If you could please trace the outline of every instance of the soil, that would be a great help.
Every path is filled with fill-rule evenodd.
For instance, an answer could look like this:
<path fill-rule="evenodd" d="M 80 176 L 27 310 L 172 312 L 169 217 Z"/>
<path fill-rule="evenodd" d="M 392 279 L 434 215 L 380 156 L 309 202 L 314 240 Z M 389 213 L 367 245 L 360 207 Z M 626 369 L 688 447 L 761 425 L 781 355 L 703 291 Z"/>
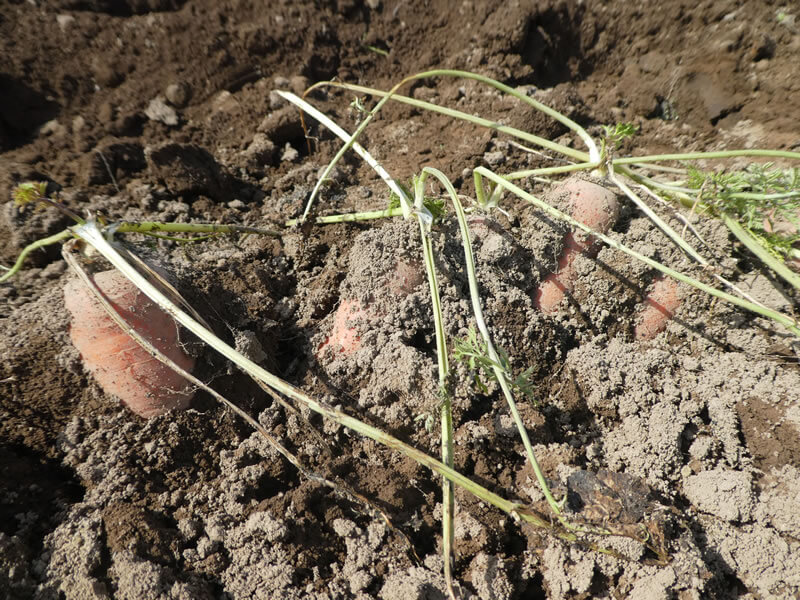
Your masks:
<path fill-rule="evenodd" d="M 386 89 L 407 75 L 437 66 L 477 71 L 523 90 L 581 123 L 596 137 L 605 123 L 634 122 L 640 133 L 618 151 L 629 154 L 743 148 L 797 149 L 800 144 L 800 25 L 792 8 L 769 0 L 638 2 L 343 0 L 261 3 L 248 0 L 14 0 L 0 4 L 0 262 L 11 264 L 25 244 L 65 229 L 70 220 L 52 210 L 21 210 L 10 201 L 11 189 L 22 180 L 48 181 L 50 193 L 76 212 L 99 211 L 110 219 L 239 223 L 276 229 L 301 214 L 319 171 L 339 148 L 330 134 L 312 125 L 308 144 L 297 113 L 272 91 L 333 79 Z M 460 489 L 456 491 L 455 575 L 464 598 L 791 598 L 800 596 L 800 376 L 795 337 L 766 320 L 682 287 L 683 303 L 664 331 L 650 341 L 636 341 L 632 329 L 656 272 L 608 248 L 575 262 L 580 278 L 562 311 L 544 316 L 533 305 L 538 283 L 555 268 L 566 230 L 521 201 L 505 198 L 502 213 L 471 217 L 483 309 L 496 343 L 507 350 L 515 373 L 529 369 L 534 394 L 519 398 L 520 411 L 546 476 L 575 519 L 650 535 L 667 560 L 630 537 L 591 538 L 572 544 L 518 522 Z M 441 558 L 441 482 L 415 462 L 309 413 L 287 411 L 212 352 L 198 349 L 196 375 L 251 413 L 311 471 L 337 484 L 333 490 L 300 472 L 229 410 L 199 391 L 190 409 L 146 420 L 135 416 L 97 387 L 70 342 L 61 289 L 72 276 L 54 246 L 34 252 L 19 275 L 0 287 L 0 597 L 17 599 L 190 598 L 337 598 L 432 599 L 446 597 Z M 189 247 L 129 238 L 137 253 L 168 271 L 178 288 L 219 335 L 266 368 L 317 398 L 438 456 L 436 345 L 416 223 L 388 220 L 284 229 L 280 238 L 219 239 Z M 400 182 L 429 165 L 441 169 L 464 196 L 473 197 L 471 170 L 481 164 L 502 172 L 553 164 L 549 159 L 519 149 L 502 136 L 402 105 L 388 105 L 361 140 Z M 479 390 L 463 364 L 454 375 L 455 466 L 460 472 L 505 497 L 547 511 L 497 384 Z M 452 106 L 570 145 L 578 144 L 563 127 L 491 89 L 466 80 L 429 78 L 404 90 L 415 97 Z M 693 217 L 693 224 L 714 250 L 717 269 L 759 300 L 790 314 L 798 302 L 714 221 Z M 461 337 L 474 324 L 453 211 L 433 230 L 446 332 Z M 389 200 L 383 184 L 354 156 L 337 166 L 316 208 L 322 215 L 384 208 Z M 685 270 L 693 269 L 627 200 L 611 235 L 641 252 Z M 327 344 L 340 302 L 357 301 L 368 310 L 355 320 L 359 347 L 349 354 Z M 352 94 L 326 88 L 309 98 L 350 131 L 360 117 Z M 565 197 L 541 182 L 528 181 L 525 187 L 563 208 Z M 676 228 L 682 228 L 669 207 L 654 206 Z"/>

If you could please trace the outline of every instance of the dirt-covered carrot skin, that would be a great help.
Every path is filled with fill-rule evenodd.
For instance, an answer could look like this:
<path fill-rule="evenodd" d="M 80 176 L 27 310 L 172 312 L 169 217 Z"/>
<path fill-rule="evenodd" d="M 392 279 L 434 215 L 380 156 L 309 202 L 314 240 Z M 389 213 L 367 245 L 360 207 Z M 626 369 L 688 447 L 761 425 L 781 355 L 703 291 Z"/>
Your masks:
<path fill-rule="evenodd" d="M 335 313 L 333 325 L 330 336 L 318 347 L 318 355 L 322 355 L 325 350 L 329 348 L 336 353 L 350 354 L 356 352 L 361 346 L 361 340 L 357 333 L 356 320 L 369 318 L 369 312 L 356 300 L 343 300 Z"/>
<path fill-rule="evenodd" d="M 534 299 L 537 306 L 543 313 L 553 313 L 557 311 L 565 296 L 572 291 L 576 276 L 574 261 L 581 253 L 593 258 L 600 248 L 592 237 L 580 231 L 567 233 L 564 242 L 564 248 L 558 263 L 557 271 L 546 277 L 540 286 Z M 586 180 L 572 179 L 561 185 L 561 190 L 570 194 L 571 216 L 594 230 L 603 233 L 607 232 L 616 221 L 619 214 L 619 204 L 616 196 L 611 190 Z"/>
<path fill-rule="evenodd" d="M 376 315 L 375 306 L 364 306 L 357 300 L 345 299 L 339 305 L 335 313 L 331 333 L 317 349 L 317 355 L 321 357 L 328 348 L 335 353 L 351 354 L 357 351 L 361 346 L 361 340 L 357 332 L 357 321 L 362 320 L 368 322 L 384 315 Z M 385 283 L 387 290 L 396 296 L 404 296 L 412 293 L 414 289 L 425 281 L 425 273 L 419 262 L 401 259 L 396 262 Z"/>
<path fill-rule="evenodd" d="M 194 393 L 187 389 L 187 382 L 171 369 L 153 357 L 111 319 L 89 289 L 78 280 L 71 280 L 64 288 L 65 305 L 71 315 L 70 338 L 79 351 L 87 368 L 104 391 L 119 398 L 123 404 L 139 416 L 147 418 L 163 414 L 170 410 L 187 408 Z M 190 371 L 194 365 L 194 359 L 183 351 L 178 338 L 178 331 L 175 322 L 143 294 L 123 275 L 117 271 L 105 271 L 95 275 L 93 279 L 108 301 L 131 327 L 156 348 L 185 370 Z"/>
<path fill-rule="evenodd" d="M 648 340 L 653 338 L 659 333 L 664 330 L 668 322 L 681 304 L 681 298 L 679 284 L 673 279 L 665 276 L 657 279 L 654 283 L 650 292 L 644 302 L 645 307 L 639 315 L 634 330 L 634 335 L 637 340 Z"/>

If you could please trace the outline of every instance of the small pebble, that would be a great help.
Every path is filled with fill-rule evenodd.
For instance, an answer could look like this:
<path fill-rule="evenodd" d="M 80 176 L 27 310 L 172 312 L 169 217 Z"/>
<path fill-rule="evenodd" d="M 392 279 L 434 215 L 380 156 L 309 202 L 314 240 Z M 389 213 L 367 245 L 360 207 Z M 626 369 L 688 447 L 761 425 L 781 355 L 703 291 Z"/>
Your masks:
<path fill-rule="evenodd" d="M 289 81 L 289 85 L 291 89 L 294 93 L 298 95 L 302 95 L 309 86 L 309 80 L 305 77 L 300 75 L 296 75 L 291 77 Z"/>
<path fill-rule="evenodd" d="M 178 108 L 182 108 L 187 104 L 191 94 L 191 90 L 187 84 L 183 82 L 175 82 L 166 87 L 165 94 L 166 98 L 169 103 Z"/>
<path fill-rule="evenodd" d="M 40 127 L 39 131 L 40 135 L 49 136 L 60 137 L 66 132 L 66 128 L 55 119 L 46 122 Z"/>
<path fill-rule="evenodd" d="M 191 541 L 195 539 L 200 535 L 202 528 L 199 521 L 191 519 L 180 519 L 178 522 L 178 530 L 185 538 Z"/>
<path fill-rule="evenodd" d="M 502 151 L 486 152 L 483 157 L 487 164 L 493 167 L 499 166 L 505 162 L 505 155 Z"/>
<path fill-rule="evenodd" d="M 290 143 L 286 143 L 286 144 L 281 155 L 281 162 L 292 162 L 296 161 L 299 157 L 299 152 L 292 147 Z"/>
<path fill-rule="evenodd" d="M 197 550 L 198 556 L 202 559 L 204 559 L 214 552 L 216 548 L 217 543 L 205 536 L 200 538 L 197 544 Z"/>
<path fill-rule="evenodd" d="M 61 31 L 64 32 L 68 30 L 75 22 L 75 17 L 67 14 L 60 14 L 56 16 L 56 20 Z"/>
<path fill-rule="evenodd" d="M 218 524 L 214 524 L 207 528 L 207 532 L 209 539 L 213 542 L 222 542 L 225 538 L 225 531 L 223 527 Z"/>
<path fill-rule="evenodd" d="M 274 90 L 269 92 L 269 105 L 271 110 L 275 110 L 287 104 L 287 101 L 282 97 Z"/>
<path fill-rule="evenodd" d="M 213 99 L 212 104 L 215 111 L 222 112 L 230 112 L 238 108 L 239 104 L 238 100 L 228 90 L 223 90 Z"/>
<path fill-rule="evenodd" d="M 275 145 L 265 133 L 258 133 L 254 134 L 252 142 L 248 146 L 244 153 L 249 157 L 263 163 L 271 163 L 276 153 L 276 149 Z"/>
<path fill-rule="evenodd" d="M 161 122 L 169 126 L 174 126 L 178 125 L 178 116 L 174 108 L 168 105 L 161 96 L 156 96 L 149 104 L 143 113 L 151 120 Z"/>
<path fill-rule="evenodd" d="M 686 357 L 683 362 L 684 369 L 691 372 L 700 370 L 700 362 L 696 358 L 692 357 Z"/>

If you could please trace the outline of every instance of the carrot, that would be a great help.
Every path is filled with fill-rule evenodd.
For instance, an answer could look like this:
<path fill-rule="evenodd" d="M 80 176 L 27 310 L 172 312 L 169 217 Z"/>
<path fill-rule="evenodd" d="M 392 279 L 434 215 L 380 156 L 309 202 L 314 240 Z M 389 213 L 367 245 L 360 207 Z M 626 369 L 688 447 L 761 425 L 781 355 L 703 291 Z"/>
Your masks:
<path fill-rule="evenodd" d="M 665 328 L 667 323 L 681 303 L 680 291 L 677 282 L 670 277 L 662 276 L 657 279 L 645 300 L 645 307 L 640 314 L 634 330 L 636 340 L 649 340 L 653 338 Z"/>
<path fill-rule="evenodd" d="M 153 357 L 113 321 L 87 287 L 78 280 L 71 280 L 64 288 L 65 305 L 71 315 L 70 338 L 80 353 L 86 366 L 105 393 L 119 397 L 122 403 L 139 416 L 147 418 L 163 414 L 170 410 L 187 408 L 194 393 L 183 390 L 187 382 L 171 369 Z M 160 351 L 185 370 L 190 371 L 194 365 L 194 359 L 185 353 L 180 345 L 175 322 L 119 272 L 113 270 L 97 273 L 93 278 L 98 287 L 109 302 L 128 324 Z"/>
<path fill-rule="evenodd" d="M 544 313 L 553 313 L 557 311 L 566 294 L 572 291 L 576 275 L 574 261 L 581 253 L 593 258 L 599 250 L 599 246 L 593 237 L 582 232 L 570 232 L 565 236 L 564 249 L 558 263 L 557 271 L 547 276 L 540 286 L 534 299 L 535 305 Z M 572 179 L 561 186 L 559 191 L 570 193 L 571 216 L 596 231 L 604 233 L 611 227 L 618 217 L 619 205 L 615 194 L 606 188 L 586 180 Z"/>
<path fill-rule="evenodd" d="M 393 294 L 403 296 L 412 293 L 416 287 L 425 281 L 425 275 L 424 271 L 419 263 L 415 261 L 409 261 L 400 259 L 397 262 L 386 285 Z"/>
<path fill-rule="evenodd" d="M 318 347 L 318 355 L 322 355 L 326 348 L 330 348 L 336 352 L 347 354 L 355 353 L 361 346 L 361 340 L 357 333 L 355 322 L 360 319 L 367 319 L 370 315 L 358 300 L 343 300 L 335 312 L 333 327 L 330 336 Z"/>
<path fill-rule="evenodd" d="M 330 348 L 336 353 L 351 354 L 357 351 L 361 346 L 361 340 L 357 333 L 356 322 L 362 319 L 368 322 L 377 318 L 381 318 L 386 315 L 377 314 L 373 306 L 364 306 L 357 300 L 346 299 L 341 302 L 335 313 L 333 326 L 330 334 L 317 350 L 317 355 L 321 357 L 326 349 Z M 424 281 L 424 274 L 418 262 L 402 260 L 397 261 L 386 282 L 386 287 L 392 294 L 400 296 L 407 295 L 413 292 L 415 288 Z"/>

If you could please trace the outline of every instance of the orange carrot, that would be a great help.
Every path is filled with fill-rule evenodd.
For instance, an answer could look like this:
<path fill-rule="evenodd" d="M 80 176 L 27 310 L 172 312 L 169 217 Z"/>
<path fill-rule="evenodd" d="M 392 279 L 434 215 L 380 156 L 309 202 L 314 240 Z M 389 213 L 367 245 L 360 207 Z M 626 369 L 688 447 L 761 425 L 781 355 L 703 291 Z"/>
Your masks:
<path fill-rule="evenodd" d="M 347 299 L 341 302 L 335 313 L 333 326 L 330 335 L 317 349 L 317 355 L 321 357 L 326 349 L 330 348 L 336 353 L 350 354 L 358 350 L 361 346 L 361 340 L 357 333 L 356 321 L 362 319 L 369 321 L 376 319 L 375 310 L 373 306 L 363 306 L 359 301 Z M 386 286 L 391 293 L 402 296 L 412 293 L 416 287 L 424 281 L 424 273 L 418 262 L 400 259 L 396 263 L 386 282 Z"/>
<path fill-rule="evenodd" d="M 656 280 L 651 291 L 645 300 L 645 307 L 640 314 L 635 327 L 634 333 L 636 340 L 648 340 L 653 338 L 665 328 L 667 323 L 681 303 L 680 291 L 677 282 L 670 277 L 662 276 Z"/>
<path fill-rule="evenodd" d="M 369 312 L 356 300 L 344 300 L 340 304 L 335 314 L 333 327 L 330 335 L 318 348 L 318 355 L 322 355 L 326 348 L 330 348 L 335 352 L 350 354 L 358 350 L 361 345 L 361 340 L 356 331 L 355 322 L 360 319 L 365 319 L 369 318 Z"/>
<path fill-rule="evenodd" d="M 592 236 L 579 231 L 569 233 L 565 236 L 564 249 L 558 263 L 557 272 L 547 276 L 538 289 L 534 302 L 539 309 L 546 313 L 553 313 L 557 311 L 566 294 L 572 291 L 576 275 L 574 263 L 578 255 L 582 253 L 591 257 L 595 256 L 600 249 Z M 561 186 L 560 190 L 570 193 L 571 213 L 574 218 L 596 231 L 605 233 L 618 218 L 619 206 L 615 193 L 601 186 L 585 180 L 571 179 Z"/>
<path fill-rule="evenodd" d="M 66 284 L 64 292 L 65 304 L 72 317 L 70 336 L 88 369 L 105 392 L 118 397 L 124 405 L 138 415 L 147 418 L 159 415 L 173 409 L 183 409 L 189 406 L 193 393 L 184 390 L 186 382 L 182 377 L 152 356 L 116 324 L 86 286 L 76 279 Z M 92 278 L 108 301 L 129 325 L 156 348 L 185 370 L 190 371 L 194 365 L 194 359 L 186 354 L 180 346 L 175 322 L 119 272 L 114 270 L 98 273 Z"/>

